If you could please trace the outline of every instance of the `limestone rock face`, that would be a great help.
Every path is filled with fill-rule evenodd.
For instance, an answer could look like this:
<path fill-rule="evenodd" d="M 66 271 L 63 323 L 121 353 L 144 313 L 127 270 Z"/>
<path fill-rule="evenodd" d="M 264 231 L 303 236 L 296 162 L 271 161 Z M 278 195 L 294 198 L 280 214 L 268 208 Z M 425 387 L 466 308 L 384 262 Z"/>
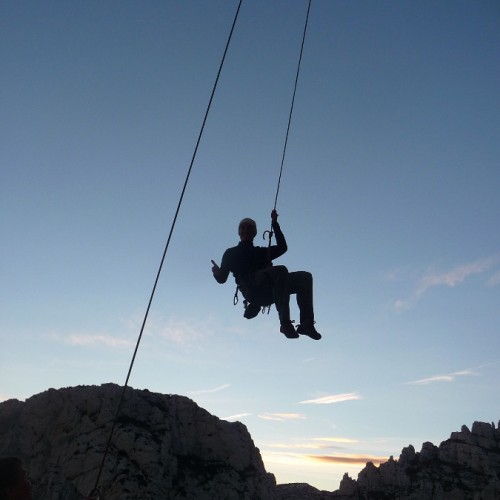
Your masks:
<path fill-rule="evenodd" d="M 260 454 L 244 425 L 238 422 L 230 423 L 213 416 L 186 397 L 153 393 L 128 388 L 125 396 L 99 483 L 99 488 L 104 500 L 215 499 L 275 499 L 276 487 L 274 477 L 266 472 Z M 99 387 L 79 387 L 47 391 L 22 402 L 10 400 L 0 404 L 0 455 L 16 454 L 26 463 L 34 488 L 34 497 L 38 500 L 81 500 L 94 487 L 122 390 L 119 386 L 107 384 Z"/>
<path fill-rule="evenodd" d="M 398 461 L 391 459 L 377 467 L 370 463 L 359 473 L 357 482 L 346 474 L 341 482 L 339 490 L 330 497 L 339 500 L 363 500 L 380 499 L 403 500 L 500 500 L 500 422 L 496 429 L 494 424 L 475 422 L 470 430 L 463 425 L 461 431 L 452 433 L 450 439 L 445 441 L 438 447 L 428 442 L 424 443 L 419 454 L 412 446 L 403 449 Z"/>

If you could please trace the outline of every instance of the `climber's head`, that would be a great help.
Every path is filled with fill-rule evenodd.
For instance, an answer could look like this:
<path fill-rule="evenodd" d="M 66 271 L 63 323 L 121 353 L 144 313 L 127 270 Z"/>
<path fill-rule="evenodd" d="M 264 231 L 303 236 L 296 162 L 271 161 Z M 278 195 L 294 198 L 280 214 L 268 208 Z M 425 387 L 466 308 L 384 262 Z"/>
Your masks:
<path fill-rule="evenodd" d="M 253 219 L 245 218 L 240 221 L 238 228 L 238 232 L 241 241 L 253 241 L 253 240 L 257 233 L 257 228 L 256 223 Z"/>

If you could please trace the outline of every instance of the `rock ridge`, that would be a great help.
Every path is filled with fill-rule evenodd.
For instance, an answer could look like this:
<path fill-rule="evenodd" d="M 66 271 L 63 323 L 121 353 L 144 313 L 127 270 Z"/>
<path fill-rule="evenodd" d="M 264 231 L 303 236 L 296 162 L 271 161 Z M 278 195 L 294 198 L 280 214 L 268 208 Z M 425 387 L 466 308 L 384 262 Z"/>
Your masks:
<path fill-rule="evenodd" d="M 112 442 L 99 484 L 104 499 L 109 500 L 208 499 L 274 499 L 276 486 L 274 476 L 266 472 L 259 451 L 255 446 L 246 427 L 242 423 L 220 420 L 184 396 L 166 395 L 128 388 L 115 429 Z M 15 454 L 27 463 L 34 488 L 34 497 L 38 500 L 81 500 L 94 486 L 122 389 L 113 383 L 100 386 L 82 386 L 57 390 L 51 389 L 24 401 L 10 400 L 0 404 L 0 455 Z"/>
<path fill-rule="evenodd" d="M 394 500 L 500 500 L 500 421 L 495 429 L 495 423 L 474 422 L 470 431 L 464 424 L 459 432 L 452 432 L 450 438 L 437 446 L 429 442 L 423 443 L 421 451 L 417 453 L 412 445 L 403 449 L 397 461 L 392 457 L 377 468 L 370 462 L 359 474 L 356 482 L 345 473 L 338 490 L 330 497 L 339 500 L 389 499 Z"/>

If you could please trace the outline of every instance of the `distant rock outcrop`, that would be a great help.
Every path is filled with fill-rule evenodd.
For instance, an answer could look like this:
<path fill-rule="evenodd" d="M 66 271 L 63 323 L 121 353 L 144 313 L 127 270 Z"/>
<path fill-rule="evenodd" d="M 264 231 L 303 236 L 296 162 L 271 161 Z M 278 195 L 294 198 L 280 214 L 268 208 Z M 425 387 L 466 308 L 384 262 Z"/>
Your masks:
<path fill-rule="evenodd" d="M 138 500 L 183 499 L 203 500 L 224 499 L 274 499 L 276 490 L 275 477 L 266 472 L 259 452 L 245 426 L 239 422 L 231 423 L 211 415 L 186 397 L 128 389 L 115 430 L 113 440 L 99 486 L 105 500 Z M 15 454 L 26 462 L 34 488 L 34 497 L 38 500 L 80 500 L 93 488 L 122 390 L 118 385 L 107 384 L 99 387 L 79 387 L 45 391 L 24 401 L 10 400 L 0 404 L 0 455 Z"/>
<path fill-rule="evenodd" d="M 293 483 L 289 484 L 281 484 L 277 486 L 278 496 L 278 500 L 329 500 L 333 498 L 334 493 L 319 490 L 306 483 Z"/>
<path fill-rule="evenodd" d="M 259 452 L 245 426 L 239 422 L 231 423 L 211 415 L 186 397 L 153 393 L 129 388 L 117 422 L 112 442 L 99 483 L 103 500 L 354 500 L 500 500 L 500 429 L 493 424 L 475 422 L 470 430 L 464 426 L 438 447 L 426 442 L 419 453 L 410 445 L 403 450 L 398 460 L 391 459 L 377 467 L 369 462 L 354 481 L 346 473 L 337 492 L 321 491 L 305 483 L 277 485 L 273 475 L 266 472 Z M 0 404 L 0 455 L 16 454 L 25 462 L 34 486 L 34 499 L 39 500 L 81 500 L 94 486 L 122 388 L 112 384 L 100 386 L 51 389 L 21 402 L 13 399 Z"/>
<path fill-rule="evenodd" d="M 391 457 L 388 462 L 381 464 L 378 468 L 370 463 L 358 474 L 358 481 L 353 480 L 346 474 L 341 482 L 339 490 L 331 496 L 337 500 L 369 500 L 373 499 L 412 500 L 500 500 L 500 422 L 496 430 L 494 424 L 475 422 L 470 431 L 465 425 L 460 432 L 452 432 L 451 437 L 438 447 L 429 442 L 424 443 L 418 454 L 412 445 L 403 449 L 398 461 Z"/>

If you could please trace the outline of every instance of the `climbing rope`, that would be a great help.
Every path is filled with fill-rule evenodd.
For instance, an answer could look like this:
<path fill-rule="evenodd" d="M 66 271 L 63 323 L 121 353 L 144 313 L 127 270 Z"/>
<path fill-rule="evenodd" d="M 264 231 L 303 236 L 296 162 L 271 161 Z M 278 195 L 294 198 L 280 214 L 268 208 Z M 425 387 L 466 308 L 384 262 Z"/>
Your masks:
<path fill-rule="evenodd" d="M 98 474 L 93 491 L 97 492 L 106 459 L 111 445 L 112 439 L 117 422 L 123 403 L 125 394 L 138 350 L 143 334 L 157 286 L 170 243 L 174 229 L 187 186 L 207 119 L 226 57 L 243 0 L 240 0 L 238 5 L 216 77 L 202 123 L 191 160 L 185 180 L 178 203 L 158 270 L 146 310 L 140 331 L 124 385 L 121 394 L 106 446 L 100 466 Z"/>
<path fill-rule="evenodd" d="M 299 77 L 303 52 L 307 30 L 312 0 L 309 0 L 308 5 L 304 26 L 300 51 L 297 67 L 292 98 L 291 103 L 283 148 L 278 180 L 274 203 L 274 210 L 276 210 L 282 175 L 288 141 L 289 134 L 291 123 L 294 107 L 295 99 Z M 269 246 L 271 245 L 271 241 L 273 234 L 272 229 L 269 231 L 265 231 L 263 235 L 264 240 L 267 233 L 269 240 Z"/>
<path fill-rule="evenodd" d="M 300 52 L 294 84 L 294 88 L 292 98 L 285 138 L 282 156 L 278 181 L 274 204 L 274 209 L 276 209 L 278 196 L 280 187 L 283 168 L 291 123 L 295 100 L 302 58 L 310 11 L 311 5 L 312 0 L 309 0 L 305 23 L 303 33 Z"/>

